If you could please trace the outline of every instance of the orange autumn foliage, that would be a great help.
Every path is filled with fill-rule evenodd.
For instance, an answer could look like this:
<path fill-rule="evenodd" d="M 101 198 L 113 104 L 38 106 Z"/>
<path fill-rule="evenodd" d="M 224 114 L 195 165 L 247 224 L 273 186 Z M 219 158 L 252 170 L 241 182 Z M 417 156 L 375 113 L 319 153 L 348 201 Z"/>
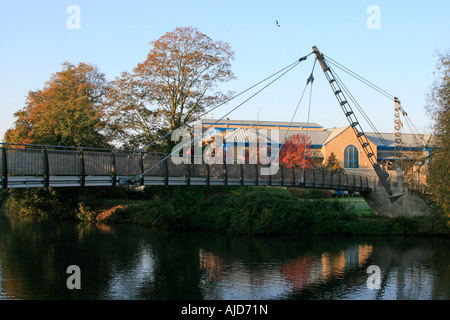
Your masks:
<path fill-rule="evenodd" d="M 59 145 L 57 146 L 78 146 L 107 147 L 106 138 L 101 132 L 106 125 L 102 118 L 103 111 L 102 106 L 102 99 L 106 91 L 107 84 L 104 76 L 92 65 L 81 63 L 76 66 L 68 63 L 63 63 L 63 70 L 52 75 L 50 80 L 46 82 L 43 89 L 29 92 L 26 101 L 25 106 L 13 115 L 16 119 L 14 127 L 6 131 L 4 141 L 10 143 Z"/>

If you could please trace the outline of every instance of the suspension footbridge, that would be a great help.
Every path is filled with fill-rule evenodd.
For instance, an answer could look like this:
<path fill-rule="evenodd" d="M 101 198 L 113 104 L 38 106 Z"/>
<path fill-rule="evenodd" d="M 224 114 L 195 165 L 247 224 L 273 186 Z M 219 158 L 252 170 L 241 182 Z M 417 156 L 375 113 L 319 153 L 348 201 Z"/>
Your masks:
<path fill-rule="evenodd" d="M 174 164 L 171 158 L 179 149 L 166 154 L 150 152 L 151 146 L 162 141 L 175 131 L 170 132 L 138 150 L 132 151 L 38 145 L 10 144 L 6 143 L 0 144 L 0 188 L 83 187 L 129 185 L 151 186 L 160 185 L 236 185 L 283 186 L 369 192 L 382 189 L 390 196 L 399 197 L 391 190 L 391 182 L 387 173 L 381 167 L 352 106 L 356 107 L 368 121 L 376 133 L 378 132 L 334 70 L 334 66 L 348 73 L 385 96 L 396 104 L 396 111 L 403 110 L 398 99 L 323 54 L 314 46 L 312 52 L 221 104 L 194 118 L 187 126 L 191 126 L 208 113 L 231 101 L 237 97 L 258 86 L 267 83 L 253 95 L 224 115 L 219 120 L 224 118 L 276 81 L 310 56 L 315 55 L 315 61 L 299 102 L 299 106 L 308 85 L 312 88 L 314 67 L 318 61 L 347 120 L 376 175 L 372 176 L 307 167 L 303 165 L 281 163 L 274 174 L 261 174 L 266 166 L 258 162 L 253 164 L 247 163 L 190 163 Z M 401 136 L 396 133 L 396 143 L 401 144 Z M 290 122 L 292 123 L 298 109 L 298 105 Z M 310 97 L 309 108 L 312 106 Z M 395 119 L 397 126 L 399 120 Z"/>

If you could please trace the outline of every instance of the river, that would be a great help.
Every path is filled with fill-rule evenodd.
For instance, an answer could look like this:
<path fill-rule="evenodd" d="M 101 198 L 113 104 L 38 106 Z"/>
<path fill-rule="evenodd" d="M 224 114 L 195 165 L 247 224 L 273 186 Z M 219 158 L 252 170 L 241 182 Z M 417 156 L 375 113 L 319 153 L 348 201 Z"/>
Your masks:
<path fill-rule="evenodd" d="M 251 300 L 398 300 L 448 300 L 450 296 L 450 240 L 439 238 L 358 238 L 318 236 L 314 237 L 275 236 L 265 237 L 248 237 L 209 233 L 189 233 L 153 231 L 145 227 L 68 222 L 40 222 L 13 217 L 0 212 L 0 300 L 19 299 L 70 300 L 74 299 L 93 300 Z"/>

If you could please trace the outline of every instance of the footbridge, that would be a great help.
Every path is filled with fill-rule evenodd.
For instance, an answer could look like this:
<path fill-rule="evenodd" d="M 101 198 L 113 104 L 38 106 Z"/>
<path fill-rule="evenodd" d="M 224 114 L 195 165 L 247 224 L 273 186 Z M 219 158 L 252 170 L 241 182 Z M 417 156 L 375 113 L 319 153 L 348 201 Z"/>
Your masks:
<path fill-rule="evenodd" d="M 427 210 L 417 198 L 402 187 L 400 179 L 397 186 L 393 185 L 390 175 L 382 167 L 356 115 L 357 110 L 390 151 L 388 145 L 368 117 L 336 72 L 336 68 L 348 74 L 382 95 L 394 103 L 395 152 L 391 152 L 400 178 L 403 170 L 402 159 L 402 137 L 401 132 L 403 125 L 399 118 L 401 114 L 408 122 L 408 117 L 397 98 L 319 51 L 314 45 L 312 52 L 238 94 L 199 115 L 181 127 L 173 130 L 137 150 L 131 151 L 37 145 L 11 144 L 0 144 L 0 189 L 18 188 L 63 187 L 85 187 L 127 185 L 154 186 L 163 185 L 182 185 L 269 186 L 313 188 L 360 192 L 372 208 L 380 214 L 397 215 L 409 214 L 412 208 L 423 207 L 420 212 Z M 223 161 L 223 163 L 213 162 L 186 163 L 178 164 L 174 163 L 171 156 L 180 152 L 176 147 L 171 154 L 149 152 L 151 148 L 181 129 L 190 128 L 186 133 L 194 150 L 197 140 L 197 133 L 207 132 L 210 127 L 205 130 L 195 130 L 196 123 L 204 116 L 254 88 L 266 83 L 262 88 L 220 118 L 216 122 L 224 118 L 271 85 L 311 55 L 315 55 L 315 61 L 291 120 L 292 123 L 302 101 L 306 89 L 310 85 L 309 103 L 307 111 L 307 124 L 309 124 L 314 69 L 317 61 L 320 66 L 334 95 L 358 142 L 360 153 L 367 158 L 374 174 L 369 176 L 347 172 L 310 168 L 305 164 L 306 142 L 301 165 L 280 164 L 274 172 L 271 165 L 255 164 Z M 268 142 L 276 148 L 283 144 L 275 139 Z M 218 141 L 215 150 L 221 150 L 223 146 Z M 187 150 L 183 150 L 183 154 L 188 155 Z"/>
<path fill-rule="evenodd" d="M 111 186 L 122 185 L 138 175 L 139 181 L 135 184 L 143 186 L 180 185 L 270 186 L 299 187 L 364 192 L 370 192 L 376 188 L 377 182 L 373 177 L 363 175 L 349 174 L 338 171 L 329 171 L 322 169 L 310 169 L 295 165 L 279 165 L 276 173 L 271 175 L 263 175 L 261 169 L 269 165 L 253 164 L 176 164 L 165 154 L 150 152 L 135 152 L 131 151 L 47 146 L 40 145 L 8 144 L 1 144 L 0 155 L 1 168 L 0 175 L 0 188 L 79 187 Z"/>

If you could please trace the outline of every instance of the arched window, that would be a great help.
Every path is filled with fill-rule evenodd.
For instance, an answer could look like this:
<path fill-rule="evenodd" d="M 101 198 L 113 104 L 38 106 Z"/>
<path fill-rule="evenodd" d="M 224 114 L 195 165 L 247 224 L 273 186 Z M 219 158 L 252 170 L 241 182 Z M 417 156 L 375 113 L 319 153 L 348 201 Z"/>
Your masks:
<path fill-rule="evenodd" d="M 359 168 L 359 151 L 357 147 L 353 145 L 350 145 L 345 148 L 344 153 L 344 168 Z"/>

